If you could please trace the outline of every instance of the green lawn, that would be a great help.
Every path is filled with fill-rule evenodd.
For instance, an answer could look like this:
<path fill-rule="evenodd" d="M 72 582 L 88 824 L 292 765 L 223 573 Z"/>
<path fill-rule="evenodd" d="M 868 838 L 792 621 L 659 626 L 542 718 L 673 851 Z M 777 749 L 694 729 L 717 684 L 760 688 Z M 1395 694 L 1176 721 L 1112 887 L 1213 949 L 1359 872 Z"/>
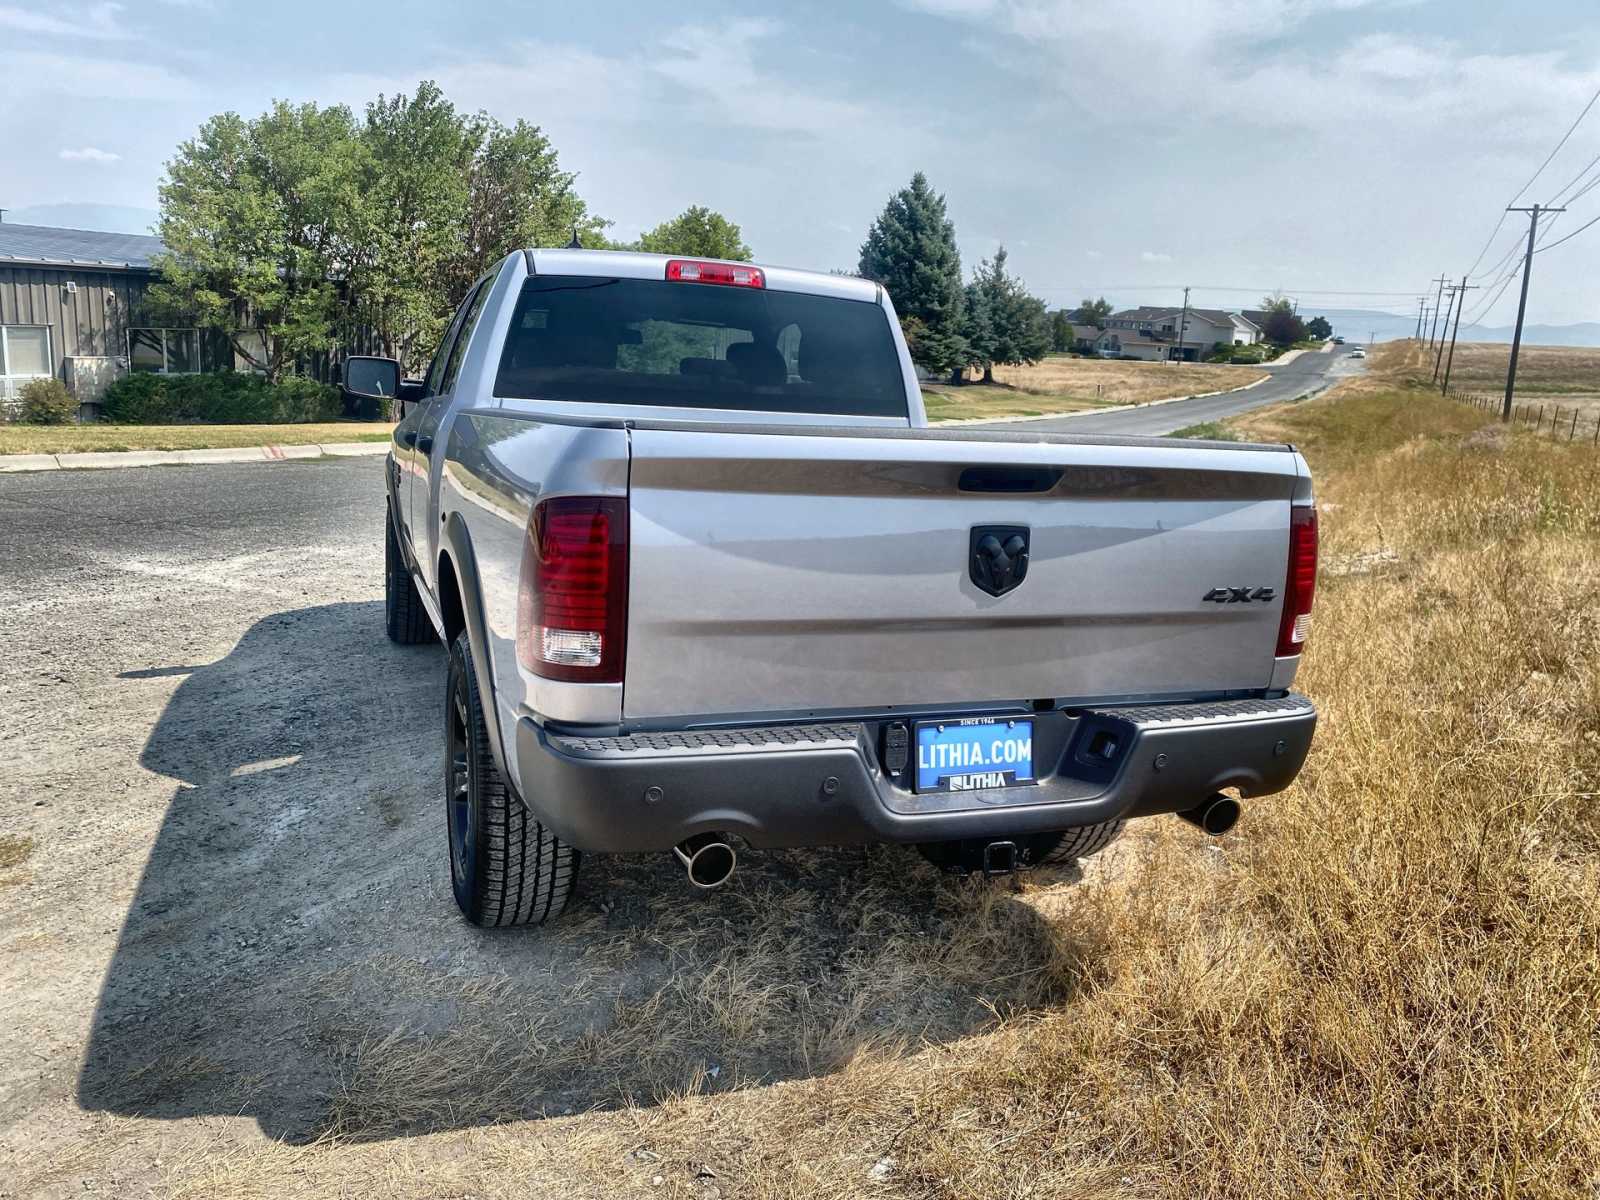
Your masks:
<path fill-rule="evenodd" d="M 321 423 L 253 425 L 151 425 L 77 424 L 50 426 L 0 424 L 0 454 L 53 453 L 97 451 L 206 449 L 276 445 L 387 441 L 394 427 L 386 422 L 338 421 Z"/>

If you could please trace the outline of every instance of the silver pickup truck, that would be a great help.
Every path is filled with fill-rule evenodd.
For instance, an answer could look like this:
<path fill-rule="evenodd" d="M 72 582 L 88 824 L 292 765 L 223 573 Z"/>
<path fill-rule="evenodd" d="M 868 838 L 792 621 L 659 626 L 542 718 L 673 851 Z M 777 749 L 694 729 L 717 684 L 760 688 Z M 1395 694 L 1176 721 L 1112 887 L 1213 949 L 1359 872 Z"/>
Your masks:
<path fill-rule="evenodd" d="M 583 852 L 675 851 L 696 886 L 719 886 L 735 869 L 735 843 L 757 848 L 892 842 L 915 845 L 947 870 L 999 872 L 1085 855 L 1105 845 L 1130 817 L 1175 811 L 1215 835 L 1232 827 L 1240 801 L 1286 788 L 1304 763 L 1317 719 L 1312 704 L 1290 690 L 1308 628 L 1316 565 L 1316 519 L 1307 465 L 1292 447 L 928 427 L 915 373 L 887 294 L 864 279 L 734 263 L 579 249 L 513 252 L 470 289 L 421 384 L 402 384 L 392 360 L 351 359 L 346 389 L 406 399 L 388 465 L 386 628 L 395 642 L 448 644 L 445 795 L 454 894 L 467 918 L 484 926 L 545 922 L 569 902 Z"/>

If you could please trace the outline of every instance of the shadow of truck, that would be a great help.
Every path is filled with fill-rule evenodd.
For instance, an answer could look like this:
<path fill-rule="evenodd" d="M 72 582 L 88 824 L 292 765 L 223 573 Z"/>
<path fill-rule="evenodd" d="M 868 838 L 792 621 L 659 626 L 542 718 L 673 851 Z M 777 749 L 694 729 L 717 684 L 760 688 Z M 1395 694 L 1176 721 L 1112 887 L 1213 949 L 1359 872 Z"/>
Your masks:
<path fill-rule="evenodd" d="M 383 639 L 381 605 L 349 602 L 278 613 L 253 625 L 224 660 L 189 671 L 149 736 L 140 763 L 179 783 L 131 904 L 100 995 L 77 1093 L 85 1109 L 162 1118 L 248 1114 L 271 1136 L 301 1143 L 326 1133 L 369 1139 L 653 1100 L 684 1089 L 716 1090 L 833 1070 L 866 1044 L 889 1048 L 969 1035 L 1008 1011 L 1063 999 L 1078 956 L 1056 928 L 1005 892 L 947 883 L 904 849 L 752 854 L 728 891 L 692 895 L 668 856 L 590 858 L 570 912 L 551 929 L 481 932 L 459 919 L 450 894 L 440 798 L 442 655 L 438 647 L 396 648 Z"/>

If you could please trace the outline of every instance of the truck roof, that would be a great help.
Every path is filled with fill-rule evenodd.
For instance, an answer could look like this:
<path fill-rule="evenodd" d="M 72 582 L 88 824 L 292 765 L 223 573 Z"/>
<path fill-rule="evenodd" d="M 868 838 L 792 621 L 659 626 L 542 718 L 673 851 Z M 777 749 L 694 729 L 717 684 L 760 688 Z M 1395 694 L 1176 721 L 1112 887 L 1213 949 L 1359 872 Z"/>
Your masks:
<path fill-rule="evenodd" d="M 724 262 L 729 261 L 682 255 L 669 255 L 629 251 L 536 248 L 524 250 L 529 273 L 539 275 L 572 275 L 656 279 L 665 279 L 665 265 L 669 260 L 690 258 L 703 262 Z M 757 263 L 737 263 L 733 265 L 760 267 L 769 289 L 878 303 L 880 295 L 879 285 L 864 278 Z"/>

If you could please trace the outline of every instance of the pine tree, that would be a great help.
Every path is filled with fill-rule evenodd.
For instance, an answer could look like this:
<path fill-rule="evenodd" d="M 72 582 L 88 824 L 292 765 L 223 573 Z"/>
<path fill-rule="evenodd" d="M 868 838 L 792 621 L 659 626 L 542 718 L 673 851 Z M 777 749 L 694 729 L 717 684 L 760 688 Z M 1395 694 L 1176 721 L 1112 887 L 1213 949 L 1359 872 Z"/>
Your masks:
<path fill-rule="evenodd" d="M 982 369 L 986 381 L 992 381 L 991 369 L 994 359 L 996 343 L 995 314 L 992 308 L 989 291 L 983 284 L 983 267 L 981 264 L 972 281 L 966 285 L 962 326 L 964 349 L 962 368 Z"/>
<path fill-rule="evenodd" d="M 964 295 L 959 254 L 943 197 L 934 193 L 925 176 L 918 171 L 908 186 L 890 198 L 861 248 L 858 273 L 885 286 L 903 323 L 913 360 L 933 373 L 957 371 L 965 364 L 966 353 L 962 331 Z"/>
<path fill-rule="evenodd" d="M 1053 340 L 1044 302 L 1028 293 L 1022 281 L 1006 272 L 1007 251 L 1000 245 L 993 259 L 980 262 L 968 287 L 968 364 L 982 368 L 984 382 L 993 382 L 992 368 L 995 363 L 1015 365 L 1035 362 L 1049 352 Z M 974 313 L 981 313 L 981 321 L 975 317 Z"/>

